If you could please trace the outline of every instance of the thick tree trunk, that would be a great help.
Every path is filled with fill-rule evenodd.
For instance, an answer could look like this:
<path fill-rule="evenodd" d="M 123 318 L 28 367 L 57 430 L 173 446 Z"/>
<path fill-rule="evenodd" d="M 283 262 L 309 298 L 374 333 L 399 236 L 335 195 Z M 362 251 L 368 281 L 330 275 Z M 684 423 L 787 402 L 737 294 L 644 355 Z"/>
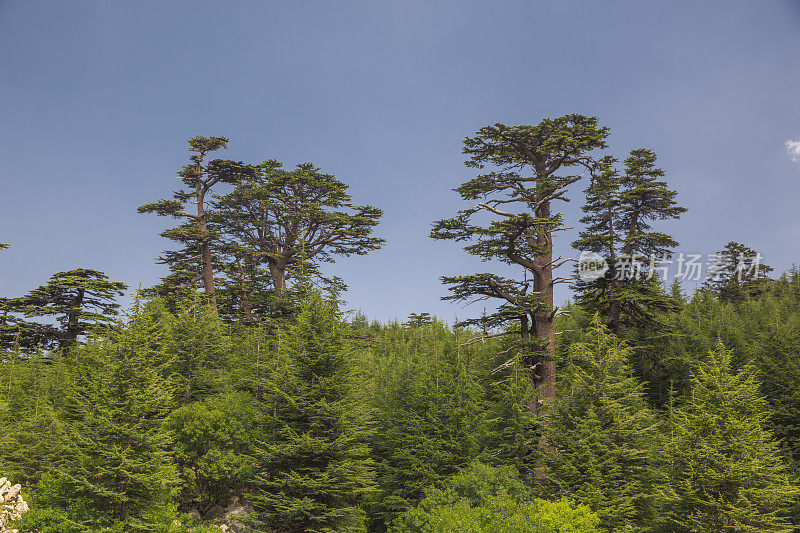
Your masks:
<path fill-rule="evenodd" d="M 67 321 L 66 330 L 60 344 L 61 349 L 66 353 L 72 345 L 75 344 L 80 333 L 79 322 L 83 302 L 85 294 L 85 289 L 79 289 L 70 309 L 67 313 Z"/>
<path fill-rule="evenodd" d="M 541 406 L 556 398 L 555 330 L 555 322 L 553 310 L 554 300 L 552 263 L 552 252 L 537 258 L 537 263 L 540 263 L 541 271 L 536 277 L 537 290 L 541 291 L 541 301 L 542 309 L 536 313 L 534 326 L 536 336 L 542 346 L 538 360 L 540 380 L 538 391 L 538 399 Z"/>
<path fill-rule="evenodd" d="M 285 264 L 279 260 L 269 260 L 269 266 L 270 274 L 276 294 L 282 294 L 286 292 L 286 283 Z"/>
<path fill-rule="evenodd" d="M 534 289 L 540 293 L 541 307 L 535 314 L 533 327 L 535 335 L 541 345 L 540 353 L 536 361 L 539 379 L 535 412 L 540 413 L 541 409 L 550 401 L 556 398 L 555 330 L 553 269 L 552 234 L 549 229 L 536 236 L 536 246 L 546 249 L 545 253 L 537 255 L 535 259 L 536 269 L 534 273 Z M 537 218 L 546 219 L 550 217 L 550 209 L 549 202 L 545 202 L 536 213 Z"/>

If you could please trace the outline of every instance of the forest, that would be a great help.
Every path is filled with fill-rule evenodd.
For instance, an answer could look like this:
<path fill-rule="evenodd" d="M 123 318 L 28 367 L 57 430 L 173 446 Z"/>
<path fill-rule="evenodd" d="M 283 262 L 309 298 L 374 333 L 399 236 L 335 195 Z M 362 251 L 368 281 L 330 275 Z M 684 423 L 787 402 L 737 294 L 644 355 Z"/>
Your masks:
<path fill-rule="evenodd" d="M 741 243 L 734 232 L 709 258 L 707 275 L 688 291 L 671 270 L 689 268 L 671 230 L 686 211 L 654 149 L 608 145 L 611 130 L 591 115 L 567 114 L 528 125 L 487 124 L 463 140 L 464 180 L 453 191 L 464 207 L 430 222 L 430 238 L 458 243 L 473 274 L 441 273 L 443 299 L 466 304 L 466 316 L 451 324 L 420 309 L 402 321 L 378 322 L 343 303 L 348 280 L 330 274 L 328 266 L 380 250 L 382 208 L 354 201 L 348 184 L 310 162 L 290 167 L 275 159 L 252 163 L 221 158 L 229 138 L 192 136 L 186 165 L 178 171 L 180 187 L 169 196 L 170 180 L 137 212 L 170 220 L 164 252 L 156 259 L 166 273 L 157 285 L 131 288 L 89 265 L 55 274 L 27 293 L 0 298 L 0 476 L 20 486 L 29 511 L 0 527 L 25 532 L 378 532 L 382 533 L 779 532 L 800 531 L 800 268 L 777 273 L 761 259 L 757 243 Z M 561 213 L 566 200 L 581 206 L 582 216 L 574 220 Z M 574 243 L 561 242 L 568 226 L 580 231 Z M 557 302 L 558 285 L 571 288 L 569 301 Z M 120 305 L 120 296 L 134 290 L 133 305 Z M 571 245 L 572 257 L 559 257 L 554 250 Z"/>

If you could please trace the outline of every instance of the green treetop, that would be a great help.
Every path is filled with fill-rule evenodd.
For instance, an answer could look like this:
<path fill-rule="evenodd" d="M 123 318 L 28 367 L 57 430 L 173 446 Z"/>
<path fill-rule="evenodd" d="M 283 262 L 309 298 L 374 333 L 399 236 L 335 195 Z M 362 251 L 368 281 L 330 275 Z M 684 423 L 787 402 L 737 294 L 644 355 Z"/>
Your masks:
<path fill-rule="evenodd" d="M 692 379 L 692 390 L 686 404 L 672 413 L 669 431 L 671 436 L 666 456 L 670 464 L 670 479 L 659 491 L 662 507 L 662 530 L 673 532 L 706 531 L 710 532 L 759 531 L 793 531 L 784 518 L 788 507 L 798 495 L 796 483 L 791 481 L 772 435 L 767 428 L 771 413 L 766 400 L 761 396 L 755 368 L 748 364 L 737 372 L 731 368 L 731 353 L 719 341 L 706 363 L 701 365 Z"/>
<path fill-rule="evenodd" d="M 271 417 L 264 429 L 254 463 L 257 473 L 253 491 L 248 497 L 255 509 L 255 521 L 270 531 L 300 532 L 313 531 L 365 531 L 364 514 L 360 505 L 373 484 L 374 473 L 369 454 L 366 404 L 357 396 L 354 354 L 343 336 L 343 325 L 338 318 L 336 309 L 313 292 L 282 340 L 287 352 L 279 353 L 277 364 L 284 366 L 271 384 L 275 393 L 270 406 L 264 406 Z"/>
<path fill-rule="evenodd" d="M 628 363 L 631 349 L 607 331 L 596 314 L 585 341 L 572 345 L 563 381 L 548 424 L 548 441 L 555 451 L 549 458 L 550 478 L 558 494 L 571 497 L 593 509 L 601 518 L 603 527 L 612 530 L 642 527 L 651 511 L 657 437 L 656 415 L 648 408 L 643 386 L 634 375 Z"/>
<path fill-rule="evenodd" d="M 755 296 L 764 292 L 769 273 L 773 268 L 761 262 L 761 257 L 759 253 L 746 245 L 732 241 L 727 244 L 724 249 L 716 253 L 712 259 L 707 278 L 703 286 L 716 294 L 721 301 L 741 302 L 746 296 Z"/>

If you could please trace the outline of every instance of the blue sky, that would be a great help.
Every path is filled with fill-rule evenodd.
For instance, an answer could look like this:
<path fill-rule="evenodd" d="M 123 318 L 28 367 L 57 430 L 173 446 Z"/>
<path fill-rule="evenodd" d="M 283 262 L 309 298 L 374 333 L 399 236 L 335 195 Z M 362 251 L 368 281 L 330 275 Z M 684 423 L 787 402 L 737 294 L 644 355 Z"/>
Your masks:
<path fill-rule="evenodd" d="M 165 270 L 154 261 L 167 242 L 157 235 L 170 221 L 136 213 L 136 206 L 167 196 L 176 185 L 175 172 L 186 162 L 186 139 L 194 135 L 226 135 L 232 140 L 223 157 L 252 161 L 275 157 L 290 165 L 309 160 L 348 183 L 356 200 L 381 207 L 387 212 L 378 231 L 388 242 L 384 249 L 369 256 L 344 259 L 327 268 L 349 282 L 348 304 L 382 320 L 428 310 L 447 320 L 481 311 L 443 302 L 439 275 L 490 270 L 452 244 L 427 238 L 432 220 L 448 217 L 463 205 L 450 189 L 474 174 L 462 165 L 461 139 L 489 123 L 527 124 L 566 113 L 594 115 L 611 128 L 610 151 L 621 156 L 638 146 L 653 148 L 687 212 L 680 221 L 664 227 L 681 241 L 681 250 L 711 253 L 733 239 L 757 248 L 778 272 L 800 261 L 800 154 L 793 161 L 785 142 L 800 139 L 800 1 L 643 2 L 639 1 L 469 2 L 306 2 L 106 1 L 54 2 L 0 0 L 0 240 L 13 246 L 0 255 L 0 296 L 17 296 L 38 285 L 56 271 L 79 267 L 97 268 L 130 285 L 151 285 Z M 564 212 L 568 226 L 577 226 L 584 184 L 575 184 Z M 575 233 L 563 235 L 559 251 L 566 253 Z"/>

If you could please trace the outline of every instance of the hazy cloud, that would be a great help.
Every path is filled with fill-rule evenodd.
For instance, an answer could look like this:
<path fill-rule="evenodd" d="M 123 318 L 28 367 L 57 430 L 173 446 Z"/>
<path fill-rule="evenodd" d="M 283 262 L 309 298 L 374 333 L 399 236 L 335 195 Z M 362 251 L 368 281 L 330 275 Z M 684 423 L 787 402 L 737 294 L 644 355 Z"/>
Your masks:
<path fill-rule="evenodd" d="M 785 144 L 787 152 L 791 159 L 795 162 L 800 163 L 800 140 L 786 140 Z"/>

